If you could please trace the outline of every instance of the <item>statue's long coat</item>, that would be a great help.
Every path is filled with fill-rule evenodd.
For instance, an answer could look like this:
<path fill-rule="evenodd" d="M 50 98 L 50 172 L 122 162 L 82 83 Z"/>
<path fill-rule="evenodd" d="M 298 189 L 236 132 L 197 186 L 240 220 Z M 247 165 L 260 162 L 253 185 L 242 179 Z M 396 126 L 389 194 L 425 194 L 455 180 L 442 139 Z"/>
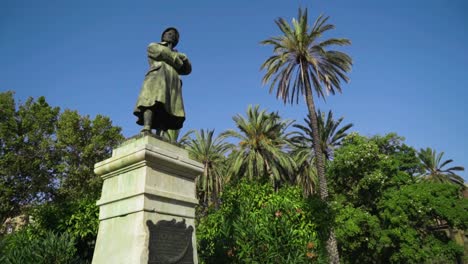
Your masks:
<path fill-rule="evenodd" d="M 148 60 L 150 68 L 147 73 L 143 84 L 133 113 L 138 117 L 137 124 L 144 125 L 143 115 L 145 110 L 149 108 L 153 110 L 152 128 L 166 130 L 168 129 L 175 130 L 182 128 L 185 118 L 185 114 L 182 93 L 182 82 L 179 75 L 188 75 L 191 71 L 191 66 L 190 61 L 181 59 L 186 56 L 167 47 L 165 42 L 159 43 L 151 43 L 148 47 Z"/>

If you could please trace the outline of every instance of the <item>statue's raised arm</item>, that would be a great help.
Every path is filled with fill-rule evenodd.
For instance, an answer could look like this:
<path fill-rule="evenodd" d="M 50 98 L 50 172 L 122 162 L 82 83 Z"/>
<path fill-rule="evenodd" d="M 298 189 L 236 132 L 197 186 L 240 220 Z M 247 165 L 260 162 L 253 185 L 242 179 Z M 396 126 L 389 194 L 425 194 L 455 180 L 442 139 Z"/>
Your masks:
<path fill-rule="evenodd" d="M 148 55 L 149 69 L 147 73 L 134 110 L 134 115 L 138 117 L 137 124 L 143 125 L 142 132 L 149 132 L 155 128 L 158 135 L 163 131 L 170 129 L 175 130 L 182 128 L 185 118 L 185 114 L 182 96 L 182 84 L 179 75 L 187 75 L 191 73 L 192 68 L 190 62 L 185 54 L 177 52 L 174 48 L 178 43 L 179 39 L 179 34 L 176 28 L 168 28 L 163 32 L 160 43 L 150 43 L 147 50 Z"/>

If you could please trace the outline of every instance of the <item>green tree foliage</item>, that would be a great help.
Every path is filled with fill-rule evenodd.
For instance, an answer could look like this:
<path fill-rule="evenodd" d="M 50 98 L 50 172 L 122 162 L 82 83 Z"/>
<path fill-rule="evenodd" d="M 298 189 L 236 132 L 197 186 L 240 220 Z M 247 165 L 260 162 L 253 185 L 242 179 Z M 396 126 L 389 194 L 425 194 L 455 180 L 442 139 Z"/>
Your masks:
<path fill-rule="evenodd" d="M 30 98 L 23 104 L 16 106 L 12 92 L 0 93 L 1 110 L 0 137 L 0 189 L 4 190 L 0 195 L 0 220 L 19 214 L 21 208 L 36 204 L 59 199 L 74 199 L 89 195 L 97 200 L 101 186 L 101 180 L 93 174 L 94 163 L 111 156 L 111 147 L 123 140 L 119 127 L 113 126 L 109 118 L 99 115 L 92 119 L 87 116 L 81 116 L 75 111 L 66 110 L 61 114 L 59 108 L 49 106 L 43 96 L 35 100 Z"/>
<path fill-rule="evenodd" d="M 17 107 L 14 100 L 13 92 L 0 93 L 0 219 L 1 224 L 8 217 L 18 215 L 24 206 L 49 200 L 54 195 L 53 178 L 56 171 L 55 165 L 59 156 L 55 150 L 55 132 L 59 109 L 49 106 L 43 96 L 34 101 L 31 97 L 23 104 Z"/>
<path fill-rule="evenodd" d="M 99 115 L 92 119 L 88 116 L 82 116 L 76 111 L 66 110 L 60 114 L 59 108 L 50 107 L 42 96 L 36 100 L 30 98 L 24 103 L 17 106 L 12 92 L 0 93 L 0 193 L 0 219 L 2 223 L 6 218 L 24 213 L 33 215 L 35 232 L 45 235 L 47 232 L 68 233 L 77 245 L 78 254 L 89 260 L 97 230 L 97 208 L 94 201 L 99 197 L 102 182 L 93 172 L 94 164 L 110 156 L 112 148 L 123 140 L 120 128 L 113 126 L 109 118 Z"/>
<path fill-rule="evenodd" d="M 50 231 L 38 234 L 29 229 L 24 229 L 7 236 L 5 240 L 0 241 L 0 263 L 11 264 L 23 264 L 27 263 L 48 264 L 52 263 L 57 264 L 66 264 L 75 263 L 78 261 L 75 256 L 74 238 L 66 233 L 61 234 L 57 234 Z"/>
<path fill-rule="evenodd" d="M 395 158 L 392 160 L 394 169 L 400 171 L 404 172 L 409 175 L 413 176 L 421 172 L 420 162 L 417 157 L 417 153 L 415 149 L 403 143 L 405 138 L 399 136 L 395 133 L 390 133 L 384 136 L 375 136 L 371 138 L 377 145 L 381 154 L 386 155 L 390 155 Z"/>
<path fill-rule="evenodd" d="M 294 147 L 292 153 L 296 162 L 298 169 L 296 180 L 296 184 L 303 187 L 304 193 L 306 196 L 314 193 L 317 185 L 317 175 L 315 167 L 315 162 L 313 150 L 313 130 L 310 118 L 304 119 L 306 126 L 298 124 L 292 126 L 299 129 L 291 139 Z M 347 124 L 340 128 L 339 127 L 344 118 L 342 117 L 334 121 L 332 112 L 330 110 L 327 116 L 319 110 L 318 113 L 318 123 L 321 148 L 326 161 L 333 159 L 334 151 L 336 149 L 341 145 L 341 140 L 347 135 L 346 131 L 351 128 L 354 124 Z"/>
<path fill-rule="evenodd" d="M 202 263 L 306 263 L 317 262 L 321 256 L 319 235 L 312 206 L 302 198 L 301 190 L 296 187 L 282 187 L 277 191 L 269 184 L 261 184 L 243 180 L 238 184 L 230 186 L 223 193 L 222 198 L 223 202 L 218 210 L 212 212 L 200 220 L 197 226 L 197 236 L 199 248 L 198 253 Z M 314 206 L 323 207 L 323 202 L 316 200 Z"/>
<path fill-rule="evenodd" d="M 112 148 L 125 139 L 121 134 L 121 128 L 113 126 L 111 120 L 107 117 L 97 115 L 93 120 L 88 116 L 80 116 L 77 111 L 65 110 L 58 119 L 56 135 L 57 139 L 56 144 L 57 151 L 60 155 L 57 178 L 59 182 L 59 188 L 60 194 L 65 196 L 66 199 L 75 199 L 84 196 L 91 196 L 95 199 L 99 198 L 102 183 L 100 178 L 94 175 L 94 164 L 107 158 L 111 155 Z"/>
<path fill-rule="evenodd" d="M 34 207 L 30 213 L 34 221 L 30 226 L 31 229 L 38 233 L 56 232 L 69 234 L 73 238 L 75 242 L 78 256 L 83 260 L 91 261 L 93 253 L 95 240 L 97 235 L 99 222 L 98 218 L 99 210 L 96 204 L 96 200 L 88 197 L 85 197 L 80 199 L 57 201 L 47 203 Z"/>
<path fill-rule="evenodd" d="M 358 207 L 361 206 L 370 206 L 374 203 L 375 199 L 379 198 L 383 186 L 388 184 L 389 175 L 382 170 L 388 170 L 394 173 L 398 173 L 398 168 L 391 167 L 393 163 L 386 155 L 379 153 L 379 147 L 375 142 L 353 133 L 344 140 L 344 146 L 337 151 L 334 160 L 329 171 L 333 192 L 346 197 L 351 202 Z M 409 175 L 403 175 L 405 183 L 411 180 Z"/>
<path fill-rule="evenodd" d="M 261 68 L 267 71 L 263 79 L 264 84 L 271 81 L 270 94 L 276 88 L 276 96 L 285 102 L 298 103 L 300 96 L 305 95 L 306 102 L 312 127 L 314 142 L 320 142 L 318 123 L 313 96 L 312 86 L 317 96 L 324 98 L 325 92 L 335 94 L 336 91 L 341 92 L 341 81 L 348 81 L 346 74 L 351 69 L 352 59 L 345 53 L 334 50 L 326 50 L 331 46 L 342 46 L 351 44 L 348 39 L 332 38 L 321 41 L 322 34 L 334 28 L 333 24 L 327 24 L 329 17 L 319 16 L 311 28 L 308 24 L 308 13 L 299 8 L 298 19 L 292 19 L 292 25 L 282 18 L 275 21 L 281 31 L 282 35 L 262 41 L 261 44 L 273 46 L 274 55 L 265 61 Z M 326 181 L 322 156 L 318 155 L 316 160 L 317 170 L 320 182 L 320 195 L 324 200 L 328 195 L 328 191 Z M 320 144 L 314 144 L 315 153 L 322 153 Z"/>
<path fill-rule="evenodd" d="M 183 147 L 187 146 L 191 138 L 189 137 L 193 134 L 194 130 L 190 130 L 181 136 L 180 133 L 181 130 L 169 130 L 165 131 L 162 131 L 162 139 L 170 143 L 179 145 Z"/>
<path fill-rule="evenodd" d="M 293 149 L 291 153 L 296 165 L 296 170 L 294 179 L 294 183 L 302 188 L 304 196 L 309 196 L 316 193 L 317 185 L 318 181 L 317 172 L 315 165 L 315 160 L 313 155 L 311 149 L 304 147 L 300 145 L 296 145 Z"/>
<path fill-rule="evenodd" d="M 195 131 L 195 138 L 190 139 L 188 142 L 187 149 L 191 157 L 204 165 L 204 170 L 202 174 L 197 177 L 197 189 L 198 197 L 204 205 L 210 205 L 213 203 L 217 205 L 220 194 L 224 186 L 225 174 L 225 153 L 231 148 L 231 144 L 224 142 L 221 137 L 214 138 L 214 130 L 204 131 L 206 130 Z"/>
<path fill-rule="evenodd" d="M 324 98 L 325 91 L 334 95 L 336 91 L 341 92 L 341 81 L 348 82 L 347 72 L 351 71 L 352 59 L 345 53 L 334 50 L 327 50 L 332 46 L 342 46 L 351 44 L 348 39 L 331 38 L 325 40 L 321 39 L 324 33 L 334 28 L 333 24 L 327 24 L 328 17 L 319 16 L 311 28 L 308 24 L 307 8 L 304 12 L 299 8 L 298 18 L 292 20 L 292 25 L 282 18 L 275 21 L 281 31 L 282 35 L 264 40 L 261 44 L 273 46 L 274 55 L 265 61 L 261 67 L 266 73 L 263 79 L 264 84 L 271 80 L 270 93 L 276 88 L 276 96 L 285 102 L 298 103 L 300 96 L 305 95 L 305 100 L 308 108 L 309 116 L 312 126 L 314 149 L 316 156 L 315 160 L 319 182 L 320 195 L 325 201 L 328 196 L 328 189 L 325 174 L 325 166 L 321 152 L 319 130 L 313 94 L 313 89 L 319 98 Z M 333 231 L 331 234 L 328 248 L 332 263 L 339 264 L 339 257 Z"/>
<path fill-rule="evenodd" d="M 440 224 L 444 224 L 448 228 L 466 229 L 468 222 L 467 209 L 468 204 L 466 199 L 460 199 L 455 186 L 425 182 L 417 183 L 411 173 L 418 171 L 420 167 L 415 150 L 403 143 L 403 139 L 394 134 L 369 138 L 354 133 L 344 139 L 342 147 L 336 151 L 335 158 L 328 171 L 334 201 L 333 205 L 336 213 L 336 233 L 344 263 L 445 263 L 453 261 L 463 253 L 462 249 L 449 239 L 444 232 L 439 231 Z"/>
<path fill-rule="evenodd" d="M 457 171 L 464 171 L 464 167 L 458 166 L 443 168 L 454 161 L 452 159 L 446 160 L 442 162 L 442 158 L 444 154 L 444 152 L 437 154 L 436 151 L 430 148 L 429 148 L 419 150 L 418 156 L 421 162 L 424 171 L 421 176 L 424 180 L 436 182 L 445 182 L 452 183 L 465 188 L 463 178 L 455 173 Z"/>
<path fill-rule="evenodd" d="M 326 160 L 333 160 L 334 152 L 341 144 L 342 139 L 347 136 L 347 132 L 354 124 L 347 124 L 339 128 L 344 118 L 342 117 L 337 120 L 334 120 L 332 111 L 330 110 L 327 115 L 318 110 L 317 117 L 320 140 L 321 149 L 324 156 Z M 306 148 L 313 149 L 313 129 L 311 121 L 308 116 L 304 121 L 306 126 L 298 124 L 294 124 L 293 127 L 300 129 L 298 136 L 293 137 L 293 141 L 300 146 Z"/>
<path fill-rule="evenodd" d="M 445 184 L 429 183 L 423 182 L 404 186 L 399 189 L 392 189 L 386 192 L 378 205 L 379 209 L 379 217 L 382 221 L 380 242 L 382 247 L 380 259 L 393 263 L 426 263 L 430 261 L 434 263 L 446 263 L 450 261 L 454 263 L 457 257 L 463 255 L 463 248 L 451 241 L 443 231 L 436 231 L 442 222 L 450 228 L 459 228 L 465 231 L 468 225 L 468 201 L 464 199 L 457 199 L 458 191 L 456 187 Z"/>
<path fill-rule="evenodd" d="M 239 131 L 229 130 L 223 133 L 223 137 L 232 137 L 239 140 L 238 146 L 234 149 L 230 158 L 231 162 L 230 167 L 230 175 L 240 178 L 245 177 L 251 180 L 268 181 L 277 188 L 283 183 L 290 182 L 295 168 L 294 160 L 285 152 L 290 144 L 285 130 L 290 126 L 291 122 L 282 120 L 277 113 L 270 113 L 265 110 L 260 110 L 258 105 L 254 107 L 249 106 L 247 110 L 247 118 L 240 115 L 235 116 L 233 119 Z"/>

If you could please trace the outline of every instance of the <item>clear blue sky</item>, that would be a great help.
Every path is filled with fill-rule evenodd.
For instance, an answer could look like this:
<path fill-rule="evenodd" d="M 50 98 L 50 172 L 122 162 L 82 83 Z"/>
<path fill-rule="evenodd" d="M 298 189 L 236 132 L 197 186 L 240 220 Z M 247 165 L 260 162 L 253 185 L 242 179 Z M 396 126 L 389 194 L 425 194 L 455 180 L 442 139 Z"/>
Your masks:
<path fill-rule="evenodd" d="M 182 35 L 177 49 L 187 54 L 193 64 L 193 73 L 184 78 L 184 96 L 187 118 L 184 129 L 214 128 L 218 133 L 233 127 L 232 115 L 244 113 L 249 104 L 258 104 L 287 118 L 302 121 L 306 113 L 305 103 L 284 106 L 261 85 L 260 65 L 271 53 L 271 48 L 259 45 L 260 41 L 280 33 L 273 20 L 281 16 L 288 20 L 297 15 L 298 6 L 308 7 L 312 21 L 321 13 L 329 15 L 336 28 L 329 36 L 346 37 L 352 40 L 352 46 L 345 50 L 353 57 L 354 63 L 350 83 L 343 86 L 343 94 L 328 97 L 326 103 L 319 103 L 321 111 L 333 110 L 336 116 L 345 116 L 345 122 L 355 123 L 354 130 L 365 135 L 385 134 L 393 131 L 406 138 L 406 143 L 416 148 L 429 147 L 445 152 L 445 157 L 454 159 L 454 165 L 468 166 L 468 126 L 467 122 L 468 74 L 468 0 L 454 0 L 330 1 L 255 0 L 221 1 L 67 1 L 3 0 L 0 4 L 0 91 L 12 90 L 16 91 L 16 99 L 24 102 L 29 96 L 36 97 L 43 95 L 51 105 L 77 110 L 83 115 L 103 114 L 109 116 L 115 124 L 122 127 L 126 137 L 139 133 L 132 111 L 147 68 L 146 49 L 149 42 L 159 41 L 162 30 L 169 26 L 176 26 Z M 461 174 L 467 180 L 467 171 Z"/>

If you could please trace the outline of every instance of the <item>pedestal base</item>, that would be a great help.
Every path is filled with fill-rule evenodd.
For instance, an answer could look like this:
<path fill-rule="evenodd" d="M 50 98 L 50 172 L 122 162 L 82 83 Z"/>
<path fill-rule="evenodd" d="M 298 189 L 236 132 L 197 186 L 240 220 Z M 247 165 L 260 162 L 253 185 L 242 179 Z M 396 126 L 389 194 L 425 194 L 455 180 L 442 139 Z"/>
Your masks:
<path fill-rule="evenodd" d="M 143 135 L 130 139 L 113 151 L 112 157 L 95 165 L 95 173 L 104 179 L 101 198 L 97 203 L 100 208 L 100 218 L 99 230 L 92 264 L 117 263 L 198 263 L 197 259 L 194 218 L 197 201 L 195 197 L 195 179 L 203 170 L 203 165 L 188 158 L 188 154 L 185 150 L 158 139 L 150 135 Z"/>

